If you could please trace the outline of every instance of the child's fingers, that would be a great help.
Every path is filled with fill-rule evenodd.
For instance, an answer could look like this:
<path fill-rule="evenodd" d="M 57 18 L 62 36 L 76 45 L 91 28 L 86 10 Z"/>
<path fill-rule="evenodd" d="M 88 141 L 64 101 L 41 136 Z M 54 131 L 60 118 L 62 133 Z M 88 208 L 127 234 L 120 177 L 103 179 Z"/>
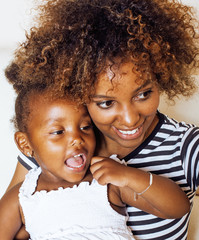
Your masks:
<path fill-rule="evenodd" d="M 108 183 L 107 180 L 107 173 L 106 175 L 107 170 L 108 169 L 104 168 L 102 163 L 101 162 L 103 161 L 97 161 L 99 162 L 95 162 L 90 168 L 90 170 L 93 176 L 93 178 L 97 180 L 99 184 L 104 185 Z"/>
<path fill-rule="evenodd" d="M 104 160 L 103 162 L 104 158 L 102 157 L 93 157 L 91 161 L 91 163 L 90 170 L 94 177 L 95 178 L 99 175 L 101 175 L 102 169 L 102 168 L 104 165 Z"/>
<path fill-rule="evenodd" d="M 102 157 L 96 156 L 92 158 L 91 161 L 91 165 L 92 165 L 103 160 L 105 158 Z"/>
<path fill-rule="evenodd" d="M 91 163 L 90 170 L 93 175 L 100 167 L 101 165 L 100 162 L 104 159 L 100 157 L 93 157 L 91 161 Z"/>

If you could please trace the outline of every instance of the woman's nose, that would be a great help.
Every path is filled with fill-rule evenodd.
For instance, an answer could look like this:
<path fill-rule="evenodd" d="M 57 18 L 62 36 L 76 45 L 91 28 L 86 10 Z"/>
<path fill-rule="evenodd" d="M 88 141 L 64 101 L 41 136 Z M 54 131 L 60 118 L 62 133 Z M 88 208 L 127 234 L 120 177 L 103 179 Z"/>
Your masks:
<path fill-rule="evenodd" d="M 129 106 L 123 106 L 119 114 L 119 120 L 120 124 L 125 125 L 123 126 L 133 127 L 138 123 L 139 119 L 139 113 L 136 108 L 131 105 L 127 105 Z"/>

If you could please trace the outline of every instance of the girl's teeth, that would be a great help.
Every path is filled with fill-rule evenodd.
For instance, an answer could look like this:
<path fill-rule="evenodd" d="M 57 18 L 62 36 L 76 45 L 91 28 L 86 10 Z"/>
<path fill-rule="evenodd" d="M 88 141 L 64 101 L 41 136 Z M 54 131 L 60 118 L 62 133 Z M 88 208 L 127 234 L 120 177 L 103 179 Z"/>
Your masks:
<path fill-rule="evenodd" d="M 82 159 L 82 154 L 78 154 L 78 155 L 73 156 L 75 157 L 81 157 Z"/>
<path fill-rule="evenodd" d="M 119 130 L 119 132 L 122 132 L 120 133 L 130 135 L 135 134 L 138 130 L 138 128 L 130 131 L 127 131 Z"/>

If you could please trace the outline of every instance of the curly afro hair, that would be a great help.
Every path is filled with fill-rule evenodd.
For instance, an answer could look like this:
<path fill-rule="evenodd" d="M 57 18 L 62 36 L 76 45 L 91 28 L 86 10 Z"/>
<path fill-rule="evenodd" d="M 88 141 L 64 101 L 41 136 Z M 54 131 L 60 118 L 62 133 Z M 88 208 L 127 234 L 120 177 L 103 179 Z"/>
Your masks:
<path fill-rule="evenodd" d="M 25 42 L 16 50 L 14 61 L 6 68 L 6 75 L 8 79 L 13 85 L 16 91 L 19 91 L 28 85 L 37 83 L 56 84 L 59 88 L 65 92 L 69 91 L 74 97 L 83 101 L 88 100 L 93 91 L 99 73 L 107 67 L 107 62 L 114 64 L 114 60 L 119 56 L 122 60 L 131 59 L 144 82 L 147 71 L 152 72 L 155 77 L 153 81 L 157 83 L 161 92 L 164 92 L 171 99 L 181 94 L 185 96 L 190 96 L 195 88 L 195 86 L 192 75 L 198 68 L 199 41 L 197 29 L 198 29 L 198 22 L 191 7 L 185 6 L 176 0 L 56 0 L 42 1 L 44 2 L 38 7 L 38 15 L 35 26 L 30 31 Z"/>

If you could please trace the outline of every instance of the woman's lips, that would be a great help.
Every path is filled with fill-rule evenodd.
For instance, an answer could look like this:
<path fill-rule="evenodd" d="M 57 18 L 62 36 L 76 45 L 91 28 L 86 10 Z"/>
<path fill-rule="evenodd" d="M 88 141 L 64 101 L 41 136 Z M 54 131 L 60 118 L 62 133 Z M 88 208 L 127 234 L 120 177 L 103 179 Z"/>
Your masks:
<path fill-rule="evenodd" d="M 125 140 L 132 140 L 137 138 L 140 137 L 141 133 L 142 135 L 143 129 L 143 125 L 142 125 L 138 127 L 130 130 L 131 129 L 119 129 L 113 126 L 113 129 L 119 137 Z"/>
<path fill-rule="evenodd" d="M 81 172 L 84 168 L 86 164 L 86 156 L 82 153 L 75 155 L 69 158 L 65 161 L 66 164 L 69 169 L 74 171 Z"/>

